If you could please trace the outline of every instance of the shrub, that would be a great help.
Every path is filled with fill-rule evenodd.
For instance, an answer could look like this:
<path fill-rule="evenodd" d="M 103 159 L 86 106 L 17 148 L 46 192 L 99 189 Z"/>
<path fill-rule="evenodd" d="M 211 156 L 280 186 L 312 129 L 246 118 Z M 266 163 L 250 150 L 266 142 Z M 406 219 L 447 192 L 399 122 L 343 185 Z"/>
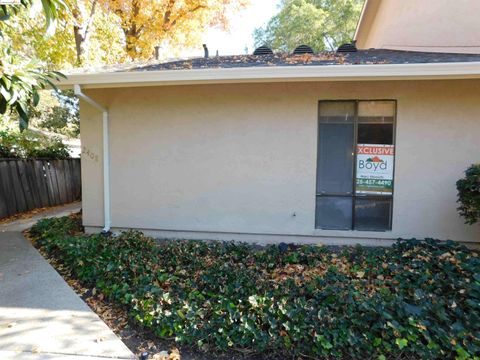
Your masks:
<path fill-rule="evenodd" d="M 465 218 L 467 224 L 474 224 L 480 220 L 480 164 L 473 164 L 465 172 L 465 177 L 457 181 L 458 199 L 460 206 L 457 208 L 461 216 Z"/>
<path fill-rule="evenodd" d="M 15 132 L 0 131 L 0 158 L 41 158 L 62 159 L 69 158 L 70 156 L 67 145 L 62 142 L 60 138 L 49 138 L 43 135 L 35 133 L 26 129 L 23 133 Z"/>
<path fill-rule="evenodd" d="M 70 218 L 42 220 L 30 231 L 37 244 L 52 256 L 62 261 L 78 279 L 96 288 L 109 298 L 124 305 L 134 320 L 162 337 L 175 337 L 177 342 L 196 346 L 204 350 L 248 349 L 257 352 L 272 352 L 285 355 L 338 358 L 374 358 L 399 357 L 465 359 L 480 355 L 480 262 L 478 254 L 452 242 L 442 243 L 433 240 L 421 241 L 413 240 L 399 241 L 391 248 L 344 247 L 338 250 L 312 246 L 271 246 L 259 249 L 245 244 L 195 241 L 155 241 L 137 232 L 127 232 L 115 237 L 72 235 L 78 227 Z"/>

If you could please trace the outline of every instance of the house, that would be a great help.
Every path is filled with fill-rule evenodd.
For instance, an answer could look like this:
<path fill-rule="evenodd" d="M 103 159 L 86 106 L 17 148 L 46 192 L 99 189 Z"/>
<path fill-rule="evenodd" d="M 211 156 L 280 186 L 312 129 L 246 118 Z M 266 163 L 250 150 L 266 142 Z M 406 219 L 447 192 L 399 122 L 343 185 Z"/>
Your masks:
<path fill-rule="evenodd" d="M 474 53 L 480 53 L 480 41 L 478 37 L 480 26 L 477 15 L 480 11 L 480 2 L 473 0 L 424 0 L 420 1 L 410 0 L 366 0 L 361 17 L 355 35 L 358 47 L 363 49 L 376 48 L 382 48 L 399 50 L 437 52 Z"/>
<path fill-rule="evenodd" d="M 356 33 L 358 48 L 344 45 L 338 53 L 310 54 L 308 47 L 300 47 L 297 54 L 271 54 L 259 55 L 200 58 L 104 71 L 71 73 L 60 85 L 75 88 L 81 99 L 83 221 L 87 231 L 92 232 L 134 228 L 159 237 L 253 241 L 262 243 L 287 242 L 388 245 L 398 238 L 426 238 L 452 239 L 474 246 L 480 239 L 480 227 L 466 225 L 457 212 L 455 184 L 468 166 L 480 160 L 480 48 L 476 38 L 465 36 L 463 24 L 455 20 L 468 9 L 472 17 L 478 7 L 476 0 L 451 2 L 447 0 L 415 1 L 368 0 Z M 418 32 L 404 27 L 410 15 L 419 24 L 418 15 L 434 4 L 442 9 L 442 26 L 425 27 L 420 23 Z M 378 40 L 381 32 L 403 41 Z M 446 28 L 449 36 L 444 47 L 441 40 Z M 395 31 L 387 31 L 389 22 L 395 25 Z"/>

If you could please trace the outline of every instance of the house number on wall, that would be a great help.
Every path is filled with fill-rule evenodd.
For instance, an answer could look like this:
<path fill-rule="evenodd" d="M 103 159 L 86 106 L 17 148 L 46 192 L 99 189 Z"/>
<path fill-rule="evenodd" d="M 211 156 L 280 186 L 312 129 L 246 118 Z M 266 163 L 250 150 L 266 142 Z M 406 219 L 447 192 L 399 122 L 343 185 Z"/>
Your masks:
<path fill-rule="evenodd" d="M 82 154 L 83 154 L 88 158 L 95 161 L 96 162 L 98 162 L 98 155 L 93 152 L 89 149 L 84 146 L 83 146 L 82 150 Z"/>

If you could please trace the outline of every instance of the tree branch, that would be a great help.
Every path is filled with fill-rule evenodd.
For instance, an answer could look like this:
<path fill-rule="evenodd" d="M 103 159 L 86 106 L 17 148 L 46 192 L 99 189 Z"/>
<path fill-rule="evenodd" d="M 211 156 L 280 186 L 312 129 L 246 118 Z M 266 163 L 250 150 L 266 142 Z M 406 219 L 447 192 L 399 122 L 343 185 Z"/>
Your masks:
<path fill-rule="evenodd" d="M 208 7 L 204 5 L 197 5 L 197 6 L 193 8 L 186 11 L 184 11 L 177 16 L 170 24 L 170 26 L 166 27 L 164 25 L 164 31 L 168 31 L 169 30 L 177 24 L 179 20 L 180 20 L 188 14 L 194 13 L 195 12 L 201 9 L 206 8 Z"/>
<path fill-rule="evenodd" d="M 91 9 L 89 19 L 88 19 L 84 29 L 84 39 L 86 39 L 90 27 L 93 22 L 93 18 L 95 13 L 97 2 L 99 0 L 93 0 Z"/>

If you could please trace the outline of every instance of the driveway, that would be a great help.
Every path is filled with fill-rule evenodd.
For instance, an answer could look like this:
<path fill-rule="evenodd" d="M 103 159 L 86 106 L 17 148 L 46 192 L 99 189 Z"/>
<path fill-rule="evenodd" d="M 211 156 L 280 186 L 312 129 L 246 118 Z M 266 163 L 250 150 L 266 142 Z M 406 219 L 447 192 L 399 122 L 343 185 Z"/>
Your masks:
<path fill-rule="evenodd" d="M 21 231 L 29 227 L 41 217 L 62 216 L 80 209 L 80 203 L 74 203 L 37 215 L 31 219 L 22 219 L 6 224 L 0 225 L 0 360 L 20 359 L 33 360 L 54 360 L 64 359 L 68 360 L 127 359 L 135 359 L 134 355 L 108 327 L 78 296 L 63 279 L 22 235 Z"/>

